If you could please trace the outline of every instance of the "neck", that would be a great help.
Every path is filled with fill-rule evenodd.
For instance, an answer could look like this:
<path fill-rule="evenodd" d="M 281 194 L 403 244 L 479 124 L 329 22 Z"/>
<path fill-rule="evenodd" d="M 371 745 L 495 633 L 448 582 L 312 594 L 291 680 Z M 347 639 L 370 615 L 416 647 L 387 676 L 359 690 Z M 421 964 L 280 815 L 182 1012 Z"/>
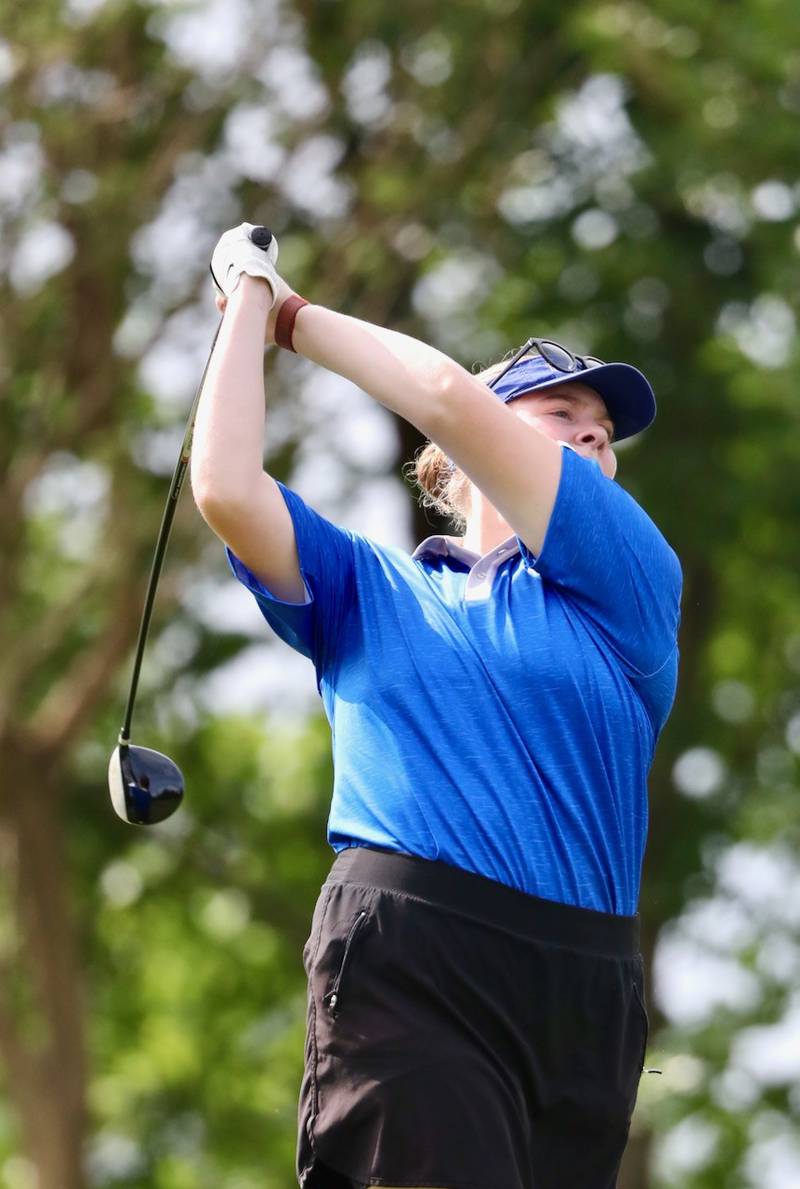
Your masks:
<path fill-rule="evenodd" d="M 471 506 L 465 534 L 461 542 L 464 547 L 484 555 L 508 538 L 513 531 L 505 520 L 473 484 L 471 492 Z"/>

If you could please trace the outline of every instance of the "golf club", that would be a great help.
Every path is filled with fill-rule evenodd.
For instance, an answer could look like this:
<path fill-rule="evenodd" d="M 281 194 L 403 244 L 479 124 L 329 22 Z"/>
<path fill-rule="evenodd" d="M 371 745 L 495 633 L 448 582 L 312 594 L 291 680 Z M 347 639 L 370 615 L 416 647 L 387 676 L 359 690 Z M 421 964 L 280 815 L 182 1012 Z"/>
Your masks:
<path fill-rule="evenodd" d="M 185 785 L 183 776 L 177 765 L 165 755 L 151 749 L 134 745 L 130 741 L 130 731 L 142 660 L 158 582 L 174 516 L 189 460 L 197 409 L 208 369 L 222 324 L 220 319 L 190 412 L 178 460 L 173 475 L 157 541 L 144 605 L 126 710 L 117 745 L 110 758 L 108 773 L 109 789 L 113 808 L 122 820 L 134 825 L 150 825 L 163 821 L 176 811 L 183 798 Z M 250 239 L 259 247 L 267 250 L 273 237 L 268 228 L 256 225 L 250 232 Z"/>
<path fill-rule="evenodd" d="M 222 323 L 220 319 L 190 412 L 179 457 L 174 471 L 155 550 L 139 633 L 127 706 L 117 745 L 110 758 L 108 773 L 109 788 L 112 804 L 119 817 L 130 824 L 151 825 L 164 820 L 177 810 L 184 796 L 185 782 L 179 767 L 168 757 L 152 749 L 134 745 L 130 741 L 130 731 L 141 666 L 158 582 L 174 516 L 190 457 L 196 413 L 208 369 Z M 271 231 L 263 226 L 254 226 L 249 234 L 253 243 L 267 252 L 273 238 Z M 529 339 L 489 384 L 492 388 L 532 344 Z M 222 289 L 212 271 L 212 277 L 217 288 Z"/>

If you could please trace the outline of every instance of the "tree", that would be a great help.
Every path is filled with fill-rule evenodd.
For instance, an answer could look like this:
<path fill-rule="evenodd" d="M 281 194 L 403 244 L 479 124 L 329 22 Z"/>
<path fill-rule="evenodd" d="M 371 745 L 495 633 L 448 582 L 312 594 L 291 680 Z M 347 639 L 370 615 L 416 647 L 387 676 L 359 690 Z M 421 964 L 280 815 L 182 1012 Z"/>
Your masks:
<path fill-rule="evenodd" d="M 732 895 L 731 856 L 773 855 L 796 834 L 798 619 L 793 540 L 799 469 L 792 373 L 798 281 L 794 150 L 800 69 L 790 46 L 795 13 L 787 2 L 701 3 L 520 5 L 511 0 L 473 0 L 444 9 L 369 3 L 281 6 L 245 0 L 221 19 L 210 9 L 133 3 L 49 5 L 40 0 L 8 15 L 0 56 L 6 87 L 0 182 L 3 254 L 2 441 L 0 738 L 2 890 L 0 1045 L 19 1131 L 0 1143 L 29 1153 L 44 1189 L 78 1189 L 86 1183 L 85 1137 L 94 1181 L 176 1188 L 214 1181 L 288 1185 L 292 1126 L 288 1111 L 302 980 L 292 961 L 324 863 L 325 724 L 266 745 L 252 720 L 209 717 L 197 692 L 219 667 L 253 644 L 247 631 L 225 630 L 186 593 L 220 574 L 221 556 L 186 500 L 177 514 L 136 728 L 186 765 L 192 804 L 176 834 L 120 835 L 104 801 L 104 763 L 117 729 L 152 544 L 188 404 L 214 325 L 205 267 L 217 234 L 242 218 L 269 223 L 281 238 L 281 265 L 293 285 L 317 301 L 430 338 L 469 367 L 489 361 L 536 330 L 606 358 L 631 359 L 654 380 L 660 403 L 658 430 L 624 451 L 619 475 L 678 548 L 686 576 L 680 694 L 652 775 L 652 825 L 642 900 L 647 962 L 694 929 L 702 901 Z M 747 1177 L 767 1107 L 778 1131 L 798 1114 L 788 1081 L 752 1082 L 745 1107 L 729 1090 L 738 1029 L 783 1015 L 791 981 L 777 976 L 774 935 L 793 945 L 790 926 L 736 892 L 743 917 L 760 922 L 756 938 L 725 942 L 726 971 L 745 963 L 755 986 L 750 1001 L 682 1025 L 663 994 L 653 1020 L 666 1074 L 647 1083 L 622 1184 L 709 1186 Z M 353 463 L 353 432 L 320 436 L 309 369 L 269 354 L 268 467 L 284 480 L 337 464 L 333 515 L 385 468 L 364 447 Z M 678 1147 L 685 1117 L 706 1126 L 706 1157 L 688 1171 L 650 1154 L 652 1127 Z M 302 750 L 299 805 L 272 808 L 271 746 L 280 765 Z M 420 442 L 414 430 L 399 422 L 393 474 Z M 412 512 L 414 538 L 442 527 Z M 700 945 L 721 945 L 710 913 Z M 343 390 L 337 404 L 364 407 Z M 236 806 L 220 827 L 220 804 Z"/>

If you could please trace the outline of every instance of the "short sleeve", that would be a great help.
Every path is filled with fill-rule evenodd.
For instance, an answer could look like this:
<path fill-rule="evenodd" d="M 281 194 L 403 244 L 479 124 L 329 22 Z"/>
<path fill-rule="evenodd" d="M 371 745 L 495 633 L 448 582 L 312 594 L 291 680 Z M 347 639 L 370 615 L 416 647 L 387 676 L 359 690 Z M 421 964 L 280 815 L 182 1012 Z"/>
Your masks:
<path fill-rule="evenodd" d="M 647 514 L 623 488 L 604 475 L 597 464 L 564 447 L 562 472 L 554 508 L 540 556 L 534 557 L 520 540 L 521 551 L 543 580 L 552 582 L 574 601 L 599 630 L 633 676 L 652 677 L 674 656 L 680 615 L 681 569 L 676 555 Z"/>
<path fill-rule="evenodd" d="M 311 508 L 297 493 L 277 482 L 291 517 L 295 534 L 301 573 L 306 589 L 306 600 L 301 603 L 289 603 L 275 596 L 227 546 L 226 553 L 233 574 L 253 595 L 265 619 L 278 636 L 293 648 L 312 660 L 317 669 L 317 685 L 335 652 L 347 614 L 353 604 L 355 595 L 353 534 L 329 521 Z"/>

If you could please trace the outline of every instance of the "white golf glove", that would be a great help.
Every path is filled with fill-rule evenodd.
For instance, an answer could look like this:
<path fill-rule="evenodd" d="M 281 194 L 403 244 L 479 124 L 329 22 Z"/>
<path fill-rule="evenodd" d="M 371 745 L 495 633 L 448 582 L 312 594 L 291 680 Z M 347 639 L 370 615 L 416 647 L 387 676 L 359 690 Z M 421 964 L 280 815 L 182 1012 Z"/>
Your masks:
<path fill-rule="evenodd" d="M 249 236 L 256 226 L 246 222 L 225 232 L 220 238 L 213 252 L 210 264 L 212 278 L 217 290 L 229 298 L 237 286 L 242 273 L 266 279 L 272 291 L 272 305 L 276 299 L 280 280 L 275 268 L 278 255 L 278 242 L 273 235 L 263 248 L 253 241 Z M 266 242 L 267 235 L 271 235 L 266 228 L 259 227 L 260 238 Z"/>

